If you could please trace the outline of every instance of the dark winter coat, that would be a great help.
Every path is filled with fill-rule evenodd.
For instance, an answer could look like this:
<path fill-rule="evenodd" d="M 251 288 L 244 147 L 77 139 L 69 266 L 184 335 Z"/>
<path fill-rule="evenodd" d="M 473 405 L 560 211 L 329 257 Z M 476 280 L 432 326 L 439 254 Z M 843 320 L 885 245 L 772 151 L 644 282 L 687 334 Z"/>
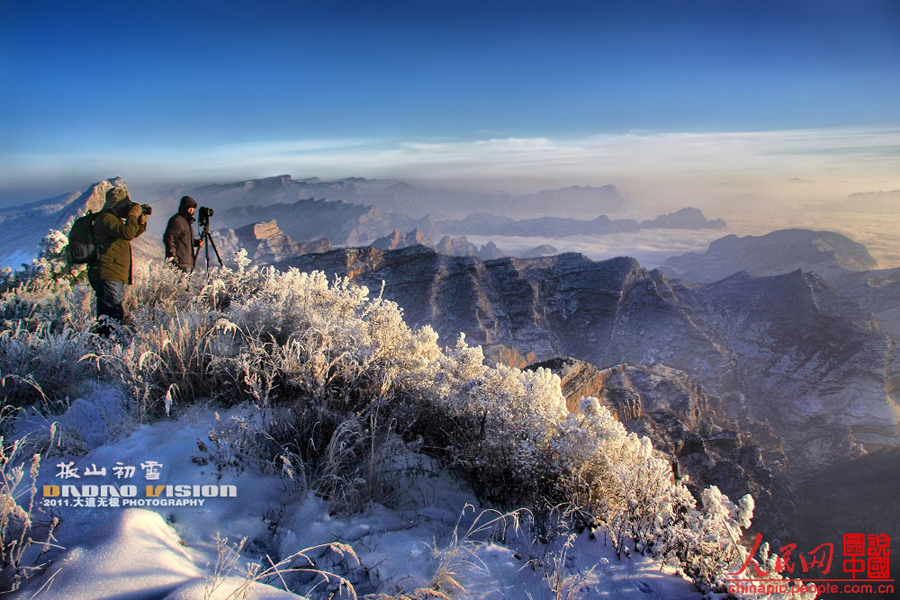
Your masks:
<path fill-rule="evenodd" d="M 193 223 L 195 219 L 187 210 L 192 207 L 196 208 L 196 202 L 188 196 L 182 198 L 178 213 L 170 218 L 163 237 L 166 259 L 174 258 L 177 266 L 186 269 L 191 269 L 194 265 L 193 253 L 194 243 Z"/>
<path fill-rule="evenodd" d="M 99 259 L 92 264 L 89 276 L 93 279 L 124 282 L 128 284 L 132 284 L 132 253 L 130 241 L 146 231 L 146 223 L 139 223 L 140 212 L 136 210 L 128 211 L 132 204 L 128 201 L 128 206 L 110 209 L 102 211 L 95 220 L 93 232 L 100 249 Z"/>

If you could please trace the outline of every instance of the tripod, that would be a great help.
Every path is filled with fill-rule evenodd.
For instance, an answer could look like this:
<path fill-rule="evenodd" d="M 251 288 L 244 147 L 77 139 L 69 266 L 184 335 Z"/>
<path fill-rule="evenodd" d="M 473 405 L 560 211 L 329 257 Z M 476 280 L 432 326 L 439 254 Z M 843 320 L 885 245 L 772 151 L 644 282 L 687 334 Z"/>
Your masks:
<path fill-rule="evenodd" d="M 198 245 L 193 255 L 193 265 L 191 269 L 191 275 L 196 267 L 196 262 L 200 252 L 200 246 L 205 247 L 205 254 L 207 275 L 209 272 L 210 261 L 209 252 L 209 248 L 212 247 L 221 268 L 224 265 L 209 231 L 209 218 L 203 219 L 201 218 L 201 224 L 203 228 L 201 232 Z"/>

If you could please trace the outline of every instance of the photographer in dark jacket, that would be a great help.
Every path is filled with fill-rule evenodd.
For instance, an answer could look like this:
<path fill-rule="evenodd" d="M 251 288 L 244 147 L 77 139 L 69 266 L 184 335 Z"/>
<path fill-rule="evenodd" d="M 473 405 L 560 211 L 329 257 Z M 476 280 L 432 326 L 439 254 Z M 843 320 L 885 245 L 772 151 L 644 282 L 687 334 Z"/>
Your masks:
<path fill-rule="evenodd" d="M 114 187 L 107 192 L 105 205 L 93 223 L 93 234 L 100 251 L 97 260 L 90 264 L 88 272 L 89 281 L 97 296 L 98 324 L 94 331 L 102 335 L 108 335 L 110 331 L 109 324 L 102 321 L 104 316 L 120 322 L 124 320 L 124 310 L 123 306 L 125 286 L 132 283 L 132 253 L 130 241 L 146 231 L 148 210 L 132 202 L 125 189 Z"/>
<path fill-rule="evenodd" d="M 202 246 L 202 240 L 195 240 L 192 225 L 195 220 L 194 215 L 198 203 L 189 196 L 184 196 L 181 200 L 178 212 L 170 218 L 163 237 L 166 260 L 171 260 L 176 267 L 186 273 L 191 271 L 194 265 L 193 248 Z"/>

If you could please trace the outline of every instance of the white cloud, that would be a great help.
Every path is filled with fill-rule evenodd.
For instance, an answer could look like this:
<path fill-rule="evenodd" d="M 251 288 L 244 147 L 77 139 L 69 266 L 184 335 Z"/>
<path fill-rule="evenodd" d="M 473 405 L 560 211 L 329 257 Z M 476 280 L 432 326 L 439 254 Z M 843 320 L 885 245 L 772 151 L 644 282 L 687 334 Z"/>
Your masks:
<path fill-rule="evenodd" d="M 465 141 L 394 141 L 358 139 L 259 141 L 206 148 L 145 149 L 133 148 L 97 149 L 76 155 L 56 154 L 7 156 L 0 164 L 0 177 L 10 186 L 84 173 L 87 181 L 119 174 L 127 179 L 210 180 L 231 180 L 285 173 L 326 178 L 356 176 L 487 183 L 535 180 L 551 185 L 597 185 L 608 183 L 652 191 L 650 196 L 682 187 L 695 197 L 703 189 L 709 198 L 723 196 L 729 188 L 763 196 L 841 196 L 857 191 L 900 188 L 900 129 L 824 129 L 759 132 L 680 133 L 640 132 L 586 136 L 582 138 L 495 138 Z M 787 185 L 795 177 L 815 183 L 803 186 Z"/>

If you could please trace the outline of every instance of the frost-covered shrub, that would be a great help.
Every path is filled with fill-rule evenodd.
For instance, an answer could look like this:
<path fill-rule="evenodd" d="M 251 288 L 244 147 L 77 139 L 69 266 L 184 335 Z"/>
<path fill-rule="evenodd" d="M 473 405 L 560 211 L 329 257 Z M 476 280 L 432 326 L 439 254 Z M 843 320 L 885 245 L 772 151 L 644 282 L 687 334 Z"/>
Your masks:
<path fill-rule="evenodd" d="M 37 256 L 28 264 L 22 264 L 20 270 L 6 269 L 0 273 L 0 293 L 23 285 L 38 282 L 45 282 L 76 284 L 87 280 L 87 265 L 68 265 L 65 251 L 68 243 L 68 235 L 75 220 L 74 216 L 59 230 L 51 229 L 39 243 Z"/>
<path fill-rule="evenodd" d="M 54 332 L 66 327 L 74 329 L 82 329 L 87 327 L 92 319 L 93 297 L 90 288 L 85 284 L 72 285 L 66 281 L 32 279 L 0 293 L 0 326 L 5 329 L 13 326 L 34 330 L 42 327 Z"/>
<path fill-rule="evenodd" d="M 750 526 L 754 508 L 753 498 L 747 494 L 738 504 L 733 503 L 714 486 L 703 491 L 701 508 L 690 511 L 689 518 L 682 528 L 682 538 L 672 545 L 674 553 L 685 572 L 697 582 L 713 582 L 724 569 L 740 563 L 746 556 L 739 543 L 743 530 Z"/>
<path fill-rule="evenodd" d="M 433 399 L 444 416 L 438 423 L 446 421 L 447 443 L 454 462 L 465 469 L 482 498 L 505 504 L 533 503 L 539 499 L 547 474 L 541 457 L 552 433 L 552 426 L 565 416 L 565 400 L 561 393 L 559 379 L 548 370 L 524 371 L 504 366 L 493 369 L 482 366 L 480 349 L 469 349 L 461 341 L 444 362 L 452 364 L 441 370 L 444 376 L 436 379 L 431 390 L 422 390 L 425 396 Z"/>
<path fill-rule="evenodd" d="M 87 333 L 66 327 L 55 333 L 49 324 L 30 330 L 18 322 L 11 327 L 0 332 L 0 401 L 5 406 L 23 407 L 38 403 L 44 411 L 61 412 L 67 407 L 69 398 L 74 398 L 92 372 L 88 365 L 80 361 L 85 348 L 89 343 Z"/>
<path fill-rule="evenodd" d="M 25 579 L 45 568 L 40 563 L 41 557 L 50 549 L 53 532 L 59 522 L 57 518 L 46 518 L 37 507 L 37 479 L 40 466 L 40 455 L 34 454 L 29 462 L 20 462 L 19 455 L 20 441 L 8 446 L 0 436 L 0 593 L 18 589 Z"/>
<path fill-rule="evenodd" d="M 176 402 L 185 405 L 199 398 L 214 399 L 218 398 L 231 399 L 236 395 L 236 376 L 231 360 L 237 352 L 235 338 L 241 335 L 232 323 L 212 313 L 183 312 L 170 313 L 147 320 L 147 315 L 139 311 L 132 318 L 133 333 L 119 333 L 120 343 L 103 344 L 99 352 L 89 355 L 107 376 L 122 382 L 135 400 L 140 420 L 168 415 Z"/>
<path fill-rule="evenodd" d="M 38 277 L 45 280 L 67 280 L 72 283 L 86 281 L 87 275 L 87 265 L 69 265 L 65 254 L 68 243 L 68 235 L 76 217 L 71 217 L 61 230 L 52 230 L 40 241 L 38 255 L 32 262 L 32 268 Z"/>
<path fill-rule="evenodd" d="M 68 397 L 74 395 L 90 369 L 79 361 L 88 342 L 86 330 L 92 318 L 92 295 L 87 284 L 76 284 L 74 279 L 63 275 L 66 270 L 60 253 L 67 240 L 63 232 L 51 231 L 41 244 L 41 253 L 32 266 L 17 272 L 6 273 L 0 284 L 0 401 L 6 406 L 27 406 L 37 402 L 46 410 L 63 410 Z"/>

